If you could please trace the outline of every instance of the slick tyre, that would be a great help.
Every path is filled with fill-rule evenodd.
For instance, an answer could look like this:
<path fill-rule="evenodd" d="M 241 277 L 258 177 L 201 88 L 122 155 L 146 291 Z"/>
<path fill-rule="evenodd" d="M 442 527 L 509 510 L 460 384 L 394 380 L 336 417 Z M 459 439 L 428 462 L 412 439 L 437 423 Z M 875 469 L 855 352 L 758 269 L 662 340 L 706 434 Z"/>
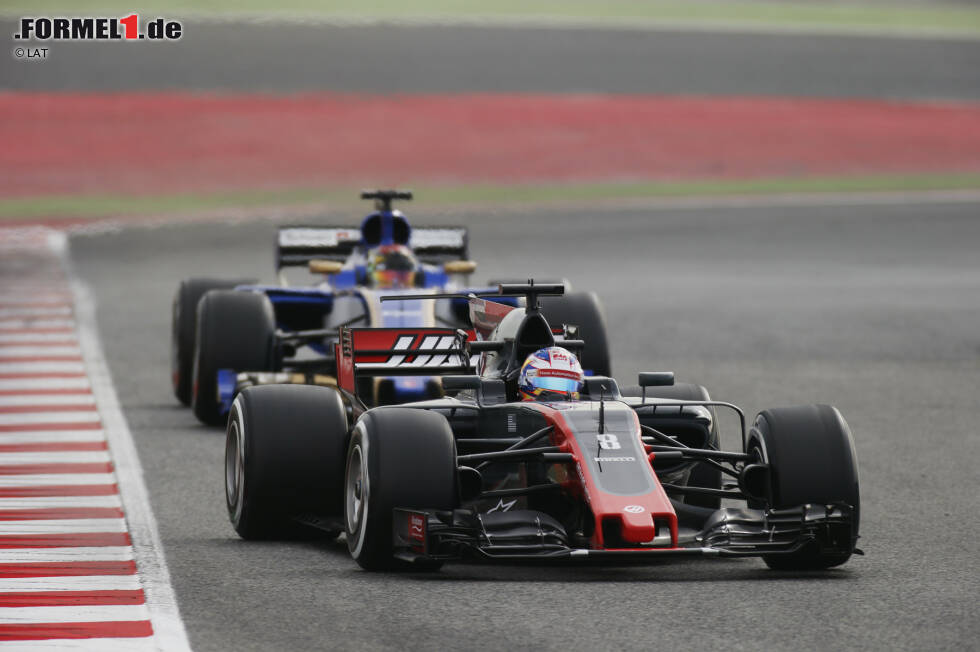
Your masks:
<path fill-rule="evenodd" d="M 550 325 L 554 328 L 564 324 L 577 326 L 579 330 L 579 338 L 585 341 L 585 348 L 580 360 L 582 368 L 597 376 L 612 376 L 607 333 L 603 310 L 596 294 L 589 292 L 577 292 L 558 297 L 542 297 L 540 300 L 542 312 Z"/>
<path fill-rule="evenodd" d="M 346 412 L 339 393 L 331 388 L 295 385 L 268 385 L 246 388 L 235 398 L 227 426 L 225 456 L 225 481 L 226 503 L 230 520 L 237 533 L 244 539 L 282 538 L 296 535 L 299 529 L 291 517 L 307 512 L 340 520 L 343 507 L 343 476 L 347 434 Z"/>
<path fill-rule="evenodd" d="M 852 554 L 859 533 L 860 509 L 859 484 L 856 453 L 850 429 L 838 410 L 829 405 L 810 405 L 795 407 L 770 409 L 759 414 L 750 431 L 747 443 L 747 452 L 754 452 L 770 465 L 771 507 L 775 509 L 792 508 L 807 504 L 828 505 L 843 503 L 852 508 L 851 538 L 836 550 L 824 553 L 816 543 L 793 554 L 763 556 L 768 567 L 779 570 L 807 570 L 827 568 L 844 564 Z"/>
<path fill-rule="evenodd" d="M 385 407 L 366 412 L 354 427 L 348 447 L 344 495 L 347 544 L 352 556 L 362 568 L 373 571 L 397 568 L 403 566 L 393 558 L 392 541 L 393 508 L 398 507 L 449 510 L 458 505 L 458 478 L 455 443 L 449 424 L 443 415 L 423 410 L 397 407 Z M 438 565 L 429 565 L 423 570 L 434 570 Z"/>
<path fill-rule="evenodd" d="M 225 280 L 205 278 L 191 278 L 181 282 L 172 303 L 171 354 L 171 377 L 174 394 L 181 403 L 189 406 L 191 402 L 192 377 L 196 327 L 196 311 L 198 303 L 206 292 L 213 289 L 230 289 L 238 285 L 249 284 L 251 280 Z"/>
<path fill-rule="evenodd" d="M 219 369 L 231 369 L 237 371 L 271 371 L 276 369 L 274 340 L 275 320 L 271 302 L 264 294 L 226 290 L 213 290 L 206 293 L 198 304 L 196 337 L 193 369 L 192 408 L 196 417 L 205 425 L 224 425 L 226 416 L 221 413 L 217 386 L 217 375 Z"/>
<path fill-rule="evenodd" d="M 671 386 L 659 386 L 646 388 L 646 397 L 683 400 L 710 401 L 710 396 L 706 388 L 697 384 L 685 383 L 676 383 Z M 717 468 L 702 461 L 694 465 L 687 483 L 692 486 L 720 489 L 722 482 L 722 472 Z M 721 497 L 689 494 L 685 497 L 684 502 L 690 505 L 716 510 L 721 507 Z M 707 443 L 708 447 L 718 449 L 720 445 L 717 419 L 715 412 L 712 408 L 707 408 L 711 411 L 712 423 Z M 642 396 L 642 389 L 637 386 L 631 386 L 622 391 L 625 396 Z"/>

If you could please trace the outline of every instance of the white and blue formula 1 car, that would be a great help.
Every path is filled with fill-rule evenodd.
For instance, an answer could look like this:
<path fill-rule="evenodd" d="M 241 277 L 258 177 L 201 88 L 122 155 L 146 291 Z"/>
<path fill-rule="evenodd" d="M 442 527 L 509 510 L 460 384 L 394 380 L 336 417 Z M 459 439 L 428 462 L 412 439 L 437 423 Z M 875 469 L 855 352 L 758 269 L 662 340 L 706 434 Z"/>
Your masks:
<path fill-rule="evenodd" d="M 403 212 L 392 208 L 393 201 L 412 199 L 411 191 L 379 190 L 361 192 L 361 198 L 375 201 L 375 210 L 364 218 L 359 228 L 314 225 L 279 227 L 277 237 L 276 260 L 277 284 L 267 285 L 238 280 L 194 278 L 181 282 L 172 304 L 171 376 L 175 395 L 206 425 L 223 425 L 235 395 L 244 387 L 263 384 L 306 384 L 336 386 L 336 362 L 334 348 L 340 327 L 432 328 L 470 329 L 468 304 L 464 297 L 432 301 L 413 300 L 380 302 L 380 295 L 485 292 L 490 286 L 474 287 L 468 281 L 477 264 L 469 259 L 468 234 L 466 227 L 411 227 Z M 603 376 L 611 373 L 603 313 L 595 294 L 581 292 L 549 298 L 542 308 L 553 322 L 574 324 L 593 344 L 583 363 L 588 372 Z M 443 396 L 439 377 L 394 377 L 366 378 L 359 394 L 374 405 L 391 404 Z M 312 274 L 323 274 L 323 281 L 313 286 L 288 286 L 285 269 L 305 266 Z M 517 307 L 520 298 L 503 299 Z"/>

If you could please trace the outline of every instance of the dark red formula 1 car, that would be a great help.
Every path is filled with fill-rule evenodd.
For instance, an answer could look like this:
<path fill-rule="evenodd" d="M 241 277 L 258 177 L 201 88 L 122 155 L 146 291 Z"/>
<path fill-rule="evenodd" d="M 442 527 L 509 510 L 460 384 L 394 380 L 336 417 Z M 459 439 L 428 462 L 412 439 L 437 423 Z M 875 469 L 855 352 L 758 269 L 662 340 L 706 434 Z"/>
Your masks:
<path fill-rule="evenodd" d="M 639 387 L 622 392 L 613 378 L 588 376 L 579 401 L 518 402 L 515 379 L 527 355 L 555 343 L 579 353 L 589 344 L 577 339 L 574 324 L 552 329 L 538 309 L 538 296 L 563 294 L 562 285 L 500 285 L 498 296 L 525 296 L 525 307 L 515 308 L 470 295 L 473 332 L 441 328 L 387 329 L 341 328 L 336 353 L 339 387 L 261 386 L 244 389 L 234 402 L 227 429 L 226 466 L 227 505 L 234 528 L 245 539 L 285 536 L 299 526 L 313 526 L 333 537 L 344 531 L 352 557 L 369 570 L 409 566 L 429 570 L 453 559 L 518 560 L 655 560 L 699 556 L 760 556 L 773 569 L 807 569 L 840 566 L 858 551 L 859 501 L 857 462 L 849 428 L 836 408 L 820 405 L 765 410 L 748 429 L 740 408 L 711 399 L 701 386 L 674 383 L 672 372 L 640 374 Z M 361 377 L 441 374 L 447 398 L 368 409 L 356 395 Z M 719 451 L 717 412 L 732 409 L 741 422 L 741 450 Z"/>

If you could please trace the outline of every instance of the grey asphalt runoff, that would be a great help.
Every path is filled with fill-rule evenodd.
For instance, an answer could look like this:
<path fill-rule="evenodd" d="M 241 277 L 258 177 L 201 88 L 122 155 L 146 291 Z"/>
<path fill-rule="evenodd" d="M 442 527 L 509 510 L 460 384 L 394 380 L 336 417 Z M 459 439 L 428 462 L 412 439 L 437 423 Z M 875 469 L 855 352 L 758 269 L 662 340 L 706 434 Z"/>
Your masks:
<path fill-rule="evenodd" d="M 767 95 L 980 100 L 980 40 L 939 40 L 791 34 L 757 34 L 578 29 L 410 26 L 349 26 L 184 22 L 185 34 L 179 42 L 45 42 L 50 54 L 43 62 L 14 59 L 16 20 L 0 20 L 0 32 L 12 53 L 0 57 L 0 90 L 85 92 L 155 90 L 301 92 L 318 91 L 400 93 L 518 92 Z"/>
<path fill-rule="evenodd" d="M 853 429 L 860 461 L 863 556 L 827 573 L 769 572 L 760 560 L 704 560 L 630 567 L 550 567 L 453 564 L 434 574 L 371 574 L 358 569 L 341 542 L 243 542 L 228 523 L 223 497 L 223 432 L 202 427 L 171 395 L 168 376 L 169 302 L 180 278 L 195 275 L 254 275 L 271 281 L 273 224 L 183 225 L 74 237 L 69 248 L 76 271 L 94 290 L 104 348 L 139 452 L 182 612 L 195 650 L 373 649 L 518 650 L 690 649 L 694 650 L 971 649 L 980 638 L 977 522 L 980 406 L 980 204 L 793 207 L 580 209 L 430 214 L 421 196 L 409 214 L 420 224 L 455 221 L 469 226 L 480 280 L 497 276 L 568 276 L 578 289 L 598 290 L 606 307 L 616 375 L 629 385 L 640 370 L 674 370 L 679 380 L 705 384 L 716 399 L 734 401 L 751 416 L 765 407 L 820 402 L 837 405 Z M 737 436 L 728 428 L 724 444 L 737 447 Z"/>

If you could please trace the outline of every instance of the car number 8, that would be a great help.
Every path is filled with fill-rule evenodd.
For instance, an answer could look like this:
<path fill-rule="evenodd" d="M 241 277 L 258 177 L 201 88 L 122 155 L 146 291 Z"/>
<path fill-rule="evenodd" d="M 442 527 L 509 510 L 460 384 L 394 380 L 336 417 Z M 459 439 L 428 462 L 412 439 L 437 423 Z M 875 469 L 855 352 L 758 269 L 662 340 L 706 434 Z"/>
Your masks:
<path fill-rule="evenodd" d="M 620 449 L 621 446 L 616 435 L 608 434 L 597 435 L 599 445 L 601 449 Z"/>

